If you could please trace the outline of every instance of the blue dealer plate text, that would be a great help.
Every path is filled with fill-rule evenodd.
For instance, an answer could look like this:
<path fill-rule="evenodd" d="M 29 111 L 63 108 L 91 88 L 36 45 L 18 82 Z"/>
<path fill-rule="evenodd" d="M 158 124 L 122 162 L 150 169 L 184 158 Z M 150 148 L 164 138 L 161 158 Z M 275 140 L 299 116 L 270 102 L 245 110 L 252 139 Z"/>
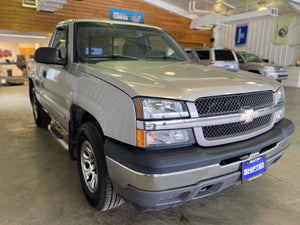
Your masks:
<path fill-rule="evenodd" d="M 242 163 L 242 183 L 252 180 L 266 173 L 266 167 L 265 156 L 264 156 Z"/>

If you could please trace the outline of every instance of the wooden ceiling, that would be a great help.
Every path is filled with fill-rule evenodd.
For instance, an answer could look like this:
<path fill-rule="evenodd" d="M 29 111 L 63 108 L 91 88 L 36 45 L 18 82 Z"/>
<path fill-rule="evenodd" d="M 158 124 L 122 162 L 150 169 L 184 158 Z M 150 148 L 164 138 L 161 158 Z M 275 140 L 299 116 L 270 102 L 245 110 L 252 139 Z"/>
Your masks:
<path fill-rule="evenodd" d="M 197 30 L 190 30 L 190 20 L 170 13 L 169 12 L 139 0 L 116 0 L 112 1 L 102 0 L 84 0 L 80 1 L 70 0 L 60 9 L 53 13 L 38 12 L 33 8 L 22 7 L 22 0 L 1 0 L 0 9 L 2 13 L 0 21 L 0 30 L 16 30 L 23 31 L 44 32 L 51 33 L 54 29 L 57 23 L 64 20 L 76 18 L 84 18 L 109 19 L 110 15 L 110 8 L 115 8 L 135 11 L 144 12 L 145 16 L 145 24 L 161 27 L 166 30 L 184 47 L 189 47 L 202 45 L 207 46 L 211 46 L 212 30 L 201 31 Z"/>

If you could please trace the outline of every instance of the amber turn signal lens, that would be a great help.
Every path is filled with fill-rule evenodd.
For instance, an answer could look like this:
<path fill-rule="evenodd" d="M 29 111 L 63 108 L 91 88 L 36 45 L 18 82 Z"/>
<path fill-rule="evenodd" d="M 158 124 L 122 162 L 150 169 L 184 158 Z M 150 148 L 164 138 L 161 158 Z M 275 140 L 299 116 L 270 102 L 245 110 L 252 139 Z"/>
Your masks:
<path fill-rule="evenodd" d="M 146 146 L 146 131 L 138 129 L 137 132 L 137 146 L 140 147 L 145 148 Z"/>
<path fill-rule="evenodd" d="M 140 98 L 134 98 L 136 113 L 137 118 L 139 119 L 143 119 L 144 117 L 143 112 L 143 108 Z"/>

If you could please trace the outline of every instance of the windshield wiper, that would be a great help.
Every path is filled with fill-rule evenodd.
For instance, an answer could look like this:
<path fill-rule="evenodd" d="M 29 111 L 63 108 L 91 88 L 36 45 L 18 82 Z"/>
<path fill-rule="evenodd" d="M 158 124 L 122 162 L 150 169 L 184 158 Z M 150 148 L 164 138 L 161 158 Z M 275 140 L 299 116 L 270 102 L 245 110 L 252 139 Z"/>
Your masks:
<path fill-rule="evenodd" d="M 173 59 L 181 61 L 185 61 L 185 59 L 180 58 L 171 56 L 167 56 L 166 55 L 162 56 L 146 56 L 147 58 L 151 58 L 166 59 Z"/>
<path fill-rule="evenodd" d="M 106 55 L 92 56 L 88 56 L 88 58 L 105 58 L 116 59 L 121 58 L 135 60 L 140 60 L 140 59 L 135 57 L 122 55 L 117 54 L 114 54 L 110 55 Z"/>

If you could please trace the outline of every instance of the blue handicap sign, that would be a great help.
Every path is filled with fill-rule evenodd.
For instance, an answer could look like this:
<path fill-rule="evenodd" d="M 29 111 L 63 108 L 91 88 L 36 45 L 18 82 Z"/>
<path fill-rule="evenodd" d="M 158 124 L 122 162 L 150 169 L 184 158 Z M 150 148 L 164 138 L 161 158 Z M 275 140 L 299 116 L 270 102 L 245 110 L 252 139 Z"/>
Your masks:
<path fill-rule="evenodd" d="M 248 24 L 246 25 L 240 25 L 236 27 L 236 31 L 235 44 L 237 46 L 245 46 L 247 42 L 247 36 L 248 28 Z"/>

